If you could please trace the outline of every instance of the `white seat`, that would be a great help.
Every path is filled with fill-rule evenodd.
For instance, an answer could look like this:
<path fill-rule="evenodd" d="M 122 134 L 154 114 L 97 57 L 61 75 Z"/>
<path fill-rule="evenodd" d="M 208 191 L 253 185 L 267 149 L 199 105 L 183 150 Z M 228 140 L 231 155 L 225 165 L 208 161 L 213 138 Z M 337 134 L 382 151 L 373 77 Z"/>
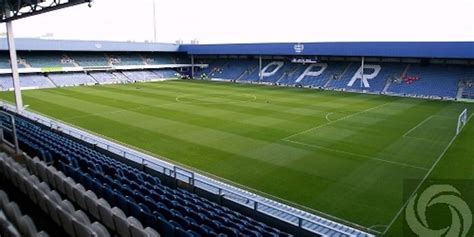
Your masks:
<path fill-rule="evenodd" d="M 55 167 L 51 165 L 46 168 L 46 174 L 48 178 L 48 182 L 52 187 L 57 188 L 56 186 L 55 177 L 56 173 L 58 172 L 56 168 Z"/>
<path fill-rule="evenodd" d="M 130 231 L 129 228 L 129 224 L 126 216 L 121 209 L 117 208 L 118 207 L 113 207 L 112 210 L 113 218 L 116 232 L 122 237 L 131 237 Z"/>
<path fill-rule="evenodd" d="M 87 225 L 82 223 L 78 220 L 74 218 L 72 220 L 73 227 L 75 232 L 75 236 L 78 237 L 92 237 L 97 236 L 91 228 Z"/>
<path fill-rule="evenodd" d="M 67 177 L 60 171 L 58 171 L 54 177 L 55 185 L 56 185 L 56 189 L 61 193 L 67 195 L 67 193 L 65 187 L 65 180 Z"/>
<path fill-rule="evenodd" d="M 73 200 L 78 204 L 81 209 L 87 210 L 87 207 L 85 201 L 84 195 L 86 191 L 84 187 L 81 184 L 77 183 L 76 184 L 73 188 L 74 198 Z"/>
<path fill-rule="evenodd" d="M 106 227 L 105 227 L 101 224 L 97 222 L 95 222 L 91 225 L 91 229 L 98 235 L 96 236 L 103 237 L 110 237 L 110 233 L 108 231 Z"/>
<path fill-rule="evenodd" d="M 17 183 L 18 181 L 19 189 L 23 192 L 21 193 L 27 194 L 28 192 L 27 185 L 27 179 L 30 175 L 27 169 L 25 168 L 21 168 L 19 171 L 18 176 Z"/>
<path fill-rule="evenodd" d="M 40 191 L 37 191 L 38 205 L 45 213 L 49 215 L 49 210 L 48 208 L 49 202 L 53 202 L 49 199 L 48 195 Z"/>
<path fill-rule="evenodd" d="M 8 220 L 16 226 L 18 226 L 18 222 L 22 215 L 19 207 L 16 203 L 12 202 L 11 202 L 7 204 L 4 210 L 6 216 Z"/>
<path fill-rule="evenodd" d="M 95 193 L 90 190 L 88 190 L 85 194 L 84 196 L 88 212 L 95 218 L 100 220 L 100 216 L 98 208 L 98 203 L 97 205 L 98 200 L 97 195 L 96 197 Z"/>
<path fill-rule="evenodd" d="M 40 189 L 38 190 L 41 190 L 44 194 L 48 194 L 51 190 L 48 184 L 44 182 L 42 182 L 36 186 Z"/>
<path fill-rule="evenodd" d="M 76 184 L 74 180 L 70 177 L 67 177 L 64 181 L 64 186 L 68 199 L 75 201 L 74 194 L 74 187 Z"/>
<path fill-rule="evenodd" d="M 147 235 L 143 228 L 143 226 L 139 220 L 134 217 L 128 217 L 127 220 L 129 224 L 129 229 L 132 237 L 146 237 Z"/>
<path fill-rule="evenodd" d="M 150 227 L 147 227 L 143 230 L 145 231 L 147 235 L 145 236 L 150 237 L 160 237 L 160 234 L 154 229 Z"/>
<path fill-rule="evenodd" d="M 10 163 L 5 161 L 7 160 L 5 158 L 4 167 L 4 173 L 8 180 L 10 180 L 13 184 L 14 185 L 16 186 L 17 184 L 15 179 L 14 176 L 13 168 Z"/>
<path fill-rule="evenodd" d="M 80 210 L 78 210 L 73 213 L 73 217 L 79 221 L 80 222 L 86 225 L 90 225 L 91 223 L 89 218 L 88 218 L 87 214 Z"/>
<path fill-rule="evenodd" d="M 72 218 L 73 220 L 72 214 L 74 211 L 74 207 L 69 201 L 65 200 L 63 200 L 60 205 L 61 208 L 58 209 L 58 213 L 60 217 L 61 226 L 69 236 L 75 236 L 74 227 L 73 228 Z"/>
<path fill-rule="evenodd" d="M 48 194 L 48 198 L 49 200 L 47 203 L 48 212 L 49 212 L 51 218 L 52 218 L 55 223 L 60 224 L 59 214 L 57 209 L 59 208 L 59 204 L 62 202 L 62 198 L 61 197 L 57 192 L 53 190 Z"/>
<path fill-rule="evenodd" d="M 48 180 L 48 178 L 46 174 L 46 168 L 43 164 L 43 162 L 36 162 L 35 164 L 37 172 L 36 174 L 42 181 L 47 182 Z"/>
<path fill-rule="evenodd" d="M 98 205 L 97 207 L 100 215 L 100 219 L 102 223 L 104 223 L 105 226 L 115 231 L 115 227 L 113 218 L 112 209 L 108 202 L 105 200 L 101 198 L 97 201 Z"/>
<path fill-rule="evenodd" d="M 7 204 L 9 203 L 9 199 L 7 194 L 2 190 L 0 190 L 0 210 L 4 209 Z"/>
<path fill-rule="evenodd" d="M 19 232 L 20 232 L 22 236 L 27 237 L 47 236 L 49 236 L 44 232 L 38 232 L 36 227 L 34 223 L 31 218 L 27 216 L 24 216 L 20 218 L 18 225 Z"/>
<path fill-rule="evenodd" d="M 36 176 L 32 175 L 30 175 L 27 179 L 26 186 L 28 195 L 32 201 L 36 204 L 38 203 L 38 198 L 36 192 L 37 187 L 36 187 L 39 182 L 38 178 Z"/>
<path fill-rule="evenodd" d="M 25 157 L 25 163 L 27 168 L 30 172 L 31 173 L 36 174 L 36 171 L 35 162 L 33 161 L 34 157 L 33 159 L 29 157 Z M 37 157 L 34 158 L 38 159 Z"/>

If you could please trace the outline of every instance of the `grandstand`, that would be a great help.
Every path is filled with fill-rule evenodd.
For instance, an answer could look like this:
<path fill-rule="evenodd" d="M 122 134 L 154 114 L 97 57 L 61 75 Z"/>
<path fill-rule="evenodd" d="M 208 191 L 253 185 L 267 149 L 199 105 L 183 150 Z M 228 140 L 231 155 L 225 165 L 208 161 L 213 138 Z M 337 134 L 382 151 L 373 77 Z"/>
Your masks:
<path fill-rule="evenodd" d="M 0 236 L 124 236 L 368 236 L 381 235 L 398 236 L 402 195 L 400 184 L 407 179 L 422 179 L 429 176 L 438 163 L 443 167 L 439 173 L 459 167 L 459 177 L 470 176 L 473 170 L 462 171 L 473 162 L 466 159 L 474 151 L 464 145 L 472 140 L 472 126 L 468 122 L 472 115 L 474 92 L 474 44 L 469 42 L 341 43 L 272 44 L 182 45 L 151 43 L 66 41 L 26 39 L 19 41 L 20 87 L 24 92 L 28 110 L 12 107 L 14 87 L 10 62 L 6 53 L 0 54 L 0 87 L 4 104 L 0 112 L 2 149 L 0 155 L 0 181 L 7 184 L 0 193 Z M 467 107 L 466 132 L 455 133 L 456 119 Z M 0 44 L 0 50 L 6 50 L 6 45 Z"/>

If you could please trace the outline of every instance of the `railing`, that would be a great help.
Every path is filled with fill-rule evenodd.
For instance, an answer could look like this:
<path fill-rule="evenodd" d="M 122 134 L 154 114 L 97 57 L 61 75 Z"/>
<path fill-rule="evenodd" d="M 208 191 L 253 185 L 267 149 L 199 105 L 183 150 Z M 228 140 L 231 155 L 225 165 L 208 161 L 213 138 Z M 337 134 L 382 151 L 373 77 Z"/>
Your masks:
<path fill-rule="evenodd" d="M 15 150 L 15 154 L 20 154 L 20 149 L 18 143 L 17 134 L 16 129 L 14 116 L 10 114 L 3 111 L 0 111 L 0 115 L 5 116 L 9 118 L 11 124 L 11 128 L 8 127 L 3 125 L 3 123 L 0 123 L 0 141 L 5 144 L 6 144 Z M 11 142 L 4 138 L 4 132 L 5 130 L 9 132 L 12 136 L 13 141 Z"/>
<path fill-rule="evenodd" d="M 241 189 L 204 176 L 167 162 L 159 157 L 154 157 L 115 143 L 65 124 L 53 120 L 38 114 L 26 111 L 22 111 L 20 115 L 47 126 L 52 129 L 69 135 L 118 155 L 161 173 L 217 195 L 225 199 L 241 205 L 263 214 L 268 215 L 293 225 L 311 232 L 323 235 L 315 230 L 316 228 L 307 227 L 316 225 L 342 234 L 348 236 L 361 236 L 357 234 L 361 234 L 367 236 L 373 236 L 370 234 L 330 220 L 325 218 L 313 215 L 292 207 L 288 206 Z M 316 217 L 319 221 L 312 220 L 300 214 L 293 213 L 271 204 L 276 204 L 293 209 L 299 213 L 304 213 Z M 283 213 L 286 218 L 276 215 L 271 215 L 268 210 L 261 210 L 265 207 L 277 212 Z M 3 104 L 4 108 L 12 112 L 16 111 L 13 105 Z M 320 222 L 333 224 L 331 226 Z M 357 233 L 353 235 L 354 230 Z M 341 227 L 341 229 L 335 227 Z"/>

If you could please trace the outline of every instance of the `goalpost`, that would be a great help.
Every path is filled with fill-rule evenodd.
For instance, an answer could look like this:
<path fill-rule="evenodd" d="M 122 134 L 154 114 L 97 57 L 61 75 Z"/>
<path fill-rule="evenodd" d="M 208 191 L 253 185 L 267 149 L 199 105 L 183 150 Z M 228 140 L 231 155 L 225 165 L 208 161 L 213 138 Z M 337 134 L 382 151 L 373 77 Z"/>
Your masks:
<path fill-rule="evenodd" d="M 462 129 L 466 124 L 468 119 L 467 115 L 468 113 L 467 109 L 463 109 L 465 110 L 459 115 L 458 120 L 456 134 L 456 136 L 460 133 Z"/>

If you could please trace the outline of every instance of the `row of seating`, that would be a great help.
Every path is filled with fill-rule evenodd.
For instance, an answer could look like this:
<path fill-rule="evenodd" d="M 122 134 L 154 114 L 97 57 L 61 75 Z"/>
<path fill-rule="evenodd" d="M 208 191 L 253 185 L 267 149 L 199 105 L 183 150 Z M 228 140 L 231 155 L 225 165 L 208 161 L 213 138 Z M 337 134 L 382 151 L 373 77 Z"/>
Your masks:
<path fill-rule="evenodd" d="M 17 203 L 10 200 L 6 192 L 0 189 L 0 236 L 11 237 L 18 237 L 22 236 L 27 237 L 45 237 L 49 236 L 46 232 L 42 231 L 37 231 L 36 226 L 31 218 L 27 215 L 22 215 L 20 208 Z M 0 154 L 0 159 L 5 156 L 5 154 Z"/>
<path fill-rule="evenodd" d="M 474 75 L 474 67 L 470 66 L 454 65 L 429 65 L 427 66 L 416 64 L 389 63 L 366 63 L 371 64 L 378 65 L 382 68 L 376 77 L 368 79 L 369 88 L 359 82 L 355 83 L 349 83 L 360 69 L 360 63 L 354 62 L 326 62 L 328 66 L 323 73 L 318 76 L 310 76 L 300 77 L 311 64 L 297 64 L 280 60 L 263 60 L 263 67 L 273 62 L 279 61 L 284 63 L 284 66 L 279 69 L 274 75 L 260 79 L 258 69 L 250 72 L 248 68 L 258 68 L 259 60 L 245 60 L 213 59 L 211 60 L 201 60 L 200 63 L 208 63 L 209 67 L 196 72 L 194 78 L 200 78 L 204 75 L 209 78 L 229 80 L 235 80 L 245 82 L 262 82 L 286 85 L 298 85 L 314 87 L 324 87 L 330 89 L 360 91 L 368 91 L 376 93 L 386 92 L 390 94 L 431 96 L 449 98 L 455 98 L 458 90 L 458 81 L 470 78 Z M 408 84 L 387 83 L 394 78 L 398 78 L 405 73 L 424 79 Z M 366 75 L 370 74 L 366 68 L 364 71 Z M 271 67 L 266 71 L 271 71 Z M 217 68 L 220 70 L 212 70 Z"/>
<path fill-rule="evenodd" d="M 27 169 L 9 157 L 2 155 L 0 158 L 0 169 L 5 177 L 24 194 L 29 196 L 34 203 L 38 206 L 57 224 L 63 227 L 69 236 L 78 237 L 106 237 L 110 236 L 106 228 L 98 222 L 91 223 L 91 222 L 87 214 L 80 210 L 76 210 L 74 206 L 70 201 L 63 199 L 55 190 L 51 190 L 48 184 L 39 180 L 35 175 L 31 175 Z M 37 236 L 33 228 L 30 228 L 30 232 L 26 236 Z"/>
<path fill-rule="evenodd" d="M 81 66 L 100 66 L 123 65 L 145 65 L 164 64 L 185 63 L 189 63 L 189 59 L 185 58 L 180 58 L 179 55 L 168 54 L 136 53 L 116 53 L 112 55 L 107 55 L 103 53 L 90 53 L 72 52 L 68 53 L 58 52 L 50 52 L 46 53 L 36 52 L 20 52 L 18 55 L 19 60 L 29 67 L 37 67 L 41 68 L 46 67 L 73 67 L 78 65 Z M 8 55 L 2 55 L 0 58 L 0 68 L 9 68 L 10 66 Z"/>
<path fill-rule="evenodd" d="M 138 218 L 145 226 L 154 227 L 164 236 L 237 236 L 241 235 L 254 236 L 289 236 L 289 235 L 243 215 L 184 190 L 170 188 L 161 184 L 159 179 L 111 158 L 106 155 L 63 136 L 57 133 L 38 126 L 18 116 L 16 121 L 19 140 L 21 148 L 29 154 L 37 155 L 46 162 L 53 165 L 65 174 L 83 185 L 87 189 L 93 190 L 97 195 L 123 210 L 127 214 Z"/>
<path fill-rule="evenodd" d="M 50 73 L 46 75 L 38 73 L 36 74 L 24 74 L 20 75 L 20 85 L 22 89 L 31 89 L 46 88 L 63 87 L 84 85 L 107 84 L 142 82 L 164 79 L 174 78 L 178 77 L 175 70 L 168 69 L 161 70 L 132 71 L 114 72 L 91 72 L 87 74 L 82 72 L 78 73 Z M 0 75 L 0 90 L 13 90 L 13 83 L 11 75 Z"/>
<path fill-rule="evenodd" d="M 48 197 L 34 192 L 34 187 L 21 186 L 21 178 L 11 180 L 40 207 L 44 212 L 49 214 L 54 221 L 59 225 L 61 225 L 70 236 L 109 236 L 107 228 L 122 237 L 160 237 L 159 233 L 151 228 L 143 228 L 142 223 L 133 217 L 127 217 L 119 207 L 111 207 L 109 203 L 103 199 L 99 199 L 92 190 L 86 190 L 82 185 L 77 183 L 69 177 L 66 177 L 61 171 L 57 171 L 53 166 L 49 166 L 37 158 L 32 159 L 26 156 L 25 160 L 29 171 L 22 170 L 23 174 L 30 171 L 39 175 L 32 175 L 28 177 L 31 181 L 46 193 Z M 77 219 L 94 229 L 95 234 L 88 231 L 82 226 L 80 226 L 55 207 L 55 203 L 61 206 L 65 210 L 72 214 L 73 218 Z M 92 224 L 87 214 L 99 221 Z M 73 203 L 82 210 L 75 211 Z M 67 200 L 62 200 L 61 195 L 67 198 Z M 47 202 L 49 200 L 54 202 Z"/>
<path fill-rule="evenodd" d="M 60 193 L 67 197 L 78 205 L 83 210 L 87 211 L 90 215 L 98 220 L 111 230 L 123 237 L 154 237 L 161 236 L 153 229 L 148 227 L 144 228 L 140 221 L 133 217 L 127 217 L 120 208 L 111 206 L 106 200 L 97 197 L 97 195 L 91 190 L 76 182 L 71 177 L 67 177 L 63 172 L 57 170 L 54 166 L 48 165 L 44 162 L 39 160 L 37 157 L 33 159 L 27 159 L 26 164 L 29 170 L 36 174 L 43 181 L 48 183 Z"/>

